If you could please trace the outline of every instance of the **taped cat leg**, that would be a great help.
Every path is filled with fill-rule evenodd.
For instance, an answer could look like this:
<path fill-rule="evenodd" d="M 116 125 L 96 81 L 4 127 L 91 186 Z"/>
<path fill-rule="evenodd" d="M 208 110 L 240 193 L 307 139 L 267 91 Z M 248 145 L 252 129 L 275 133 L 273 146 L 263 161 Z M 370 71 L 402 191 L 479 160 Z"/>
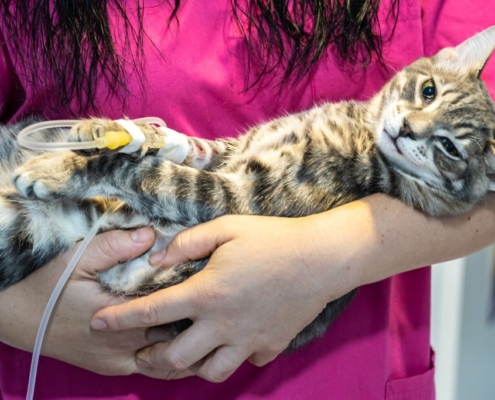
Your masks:
<path fill-rule="evenodd" d="M 168 145 L 174 147 L 183 147 L 188 148 L 181 157 L 181 164 L 199 169 L 205 169 L 210 170 L 222 164 L 226 156 L 232 153 L 237 146 L 238 139 L 227 139 L 209 140 L 186 136 L 164 127 L 157 127 L 151 124 L 144 124 L 138 123 L 136 125 L 142 132 L 147 140 L 143 146 L 134 155 L 138 157 L 142 157 L 147 154 L 151 154 L 166 160 L 170 160 Z M 92 141 L 105 136 L 110 131 L 114 131 L 122 129 L 118 121 L 100 118 L 96 118 L 83 121 L 72 128 L 67 141 L 77 142 L 86 141 Z M 156 138 L 164 135 L 165 147 L 160 149 L 149 147 L 149 143 L 153 142 Z M 82 154 L 98 154 L 103 151 L 96 149 L 89 149 L 79 152 Z M 174 158 L 172 161 L 177 162 Z"/>
<path fill-rule="evenodd" d="M 105 118 L 91 118 L 93 119 L 83 120 L 72 127 L 67 138 L 67 142 L 91 142 L 105 137 L 109 132 L 130 131 L 124 126 L 124 122 L 131 124 L 131 126 L 135 126 L 139 133 L 143 136 L 143 140 L 136 145 L 136 147 L 129 151 L 123 151 L 126 153 L 132 153 L 134 157 L 142 157 L 147 154 L 150 150 L 149 144 L 153 141 L 156 132 L 151 124 L 140 124 L 138 128 L 131 120 L 119 120 L 123 123 Z M 106 148 L 100 149 L 94 148 L 75 151 L 77 154 L 90 155 L 105 153 L 111 151 Z M 119 151 L 131 145 L 114 148 L 111 150 Z M 157 151 L 157 148 L 152 151 Z"/>
<path fill-rule="evenodd" d="M 238 146 L 239 141 L 236 139 L 225 139 L 209 140 L 193 137 L 187 137 L 190 145 L 190 151 L 183 163 L 183 165 L 189 166 L 197 169 L 214 170 L 223 164 L 229 156 L 233 154 Z"/>

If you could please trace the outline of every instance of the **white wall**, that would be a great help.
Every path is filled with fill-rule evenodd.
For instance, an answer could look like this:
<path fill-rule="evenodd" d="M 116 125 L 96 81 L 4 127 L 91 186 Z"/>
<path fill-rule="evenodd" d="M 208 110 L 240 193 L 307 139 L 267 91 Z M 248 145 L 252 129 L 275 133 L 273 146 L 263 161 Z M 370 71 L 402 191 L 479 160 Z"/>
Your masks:
<path fill-rule="evenodd" d="M 495 278 L 492 247 L 479 252 L 465 258 L 433 266 L 432 333 L 432 342 L 437 354 L 436 361 L 436 372 L 437 400 L 495 400 L 495 343 L 494 282 Z"/>

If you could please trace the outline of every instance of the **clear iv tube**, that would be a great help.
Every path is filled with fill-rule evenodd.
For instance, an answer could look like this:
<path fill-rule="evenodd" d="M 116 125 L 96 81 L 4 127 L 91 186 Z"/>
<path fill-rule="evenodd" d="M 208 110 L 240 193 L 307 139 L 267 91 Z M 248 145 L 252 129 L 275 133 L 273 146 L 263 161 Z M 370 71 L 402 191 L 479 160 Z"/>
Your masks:
<path fill-rule="evenodd" d="M 95 223 L 77 249 L 65 270 L 59 279 L 49 299 L 41 320 L 38 330 L 33 350 L 27 394 L 26 399 L 33 400 L 37 372 L 40 354 L 44 336 L 53 310 L 62 290 L 92 238 L 97 234 L 99 229 L 107 216 L 116 211 L 123 203 L 118 202 L 107 210 Z M 59 120 L 55 121 L 47 121 L 33 124 L 23 129 L 18 136 L 18 143 L 24 147 L 34 150 L 61 150 L 59 149 L 74 150 L 89 149 L 97 147 L 96 141 L 82 142 L 41 142 L 33 141 L 28 139 L 29 135 L 40 130 L 55 128 L 69 128 L 80 122 L 79 120 Z M 156 124 L 160 126 L 166 127 L 165 122 L 161 119 L 154 117 L 134 119 L 133 123 L 141 123 Z"/>
<path fill-rule="evenodd" d="M 34 150 L 57 150 L 61 149 L 72 150 L 79 150 L 97 148 L 96 141 L 80 142 L 41 142 L 33 141 L 28 139 L 29 135 L 39 130 L 55 128 L 69 128 L 80 122 L 80 120 L 59 120 L 55 121 L 46 121 L 33 124 L 21 130 L 18 136 L 18 141 L 21 146 Z M 133 120 L 134 123 L 143 123 L 156 124 L 162 126 L 166 126 L 165 122 L 162 119 L 154 117 L 148 117 Z"/>
<path fill-rule="evenodd" d="M 92 238 L 97 234 L 99 229 L 107 216 L 116 211 L 121 207 L 123 203 L 117 202 L 104 213 L 95 223 L 77 249 L 70 261 L 64 272 L 61 276 L 49 299 L 41 320 L 38 330 L 33 351 L 30 372 L 28 387 L 26 398 L 28 400 L 32 400 L 34 395 L 35 385 L 39 359 L 42 345 L 47 326 L 51 316 L 52 312 L 61 292 Z"/>

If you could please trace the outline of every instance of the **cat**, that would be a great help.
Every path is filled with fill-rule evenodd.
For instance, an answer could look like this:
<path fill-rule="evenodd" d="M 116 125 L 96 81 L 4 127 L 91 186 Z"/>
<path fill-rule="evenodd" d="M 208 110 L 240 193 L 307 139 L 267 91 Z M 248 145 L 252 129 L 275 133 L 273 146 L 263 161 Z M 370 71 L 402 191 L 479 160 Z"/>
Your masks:
<path fill-rule="evenodd" d="M 495 45 L 495 26 L 452 48 L 444 49 L 431 58 L 421 58 L 397 74 L 368 102 L 349 101 L 325 104 L 254 127 L 238 138 L 210 141 L 189 137 L 190 152 L 181 166 L 165 160 L 162 151 L 143 148 L 132 156 L 114 152 L 86 153 L 64 152 L 34 156 L 28 151 L 14 148 L 15 134 L 2 131 L 3 148 L 0 163 L 4 176 L 12 175 L 15 188 L 5 189 L 0 198 L 0 288 L 13 284 L 60 253 L 68 250 L 87 233 L 90 227 L 117 198 L 126 205 L 107 218 L 102 230 L 152 225 L 157 230 L 158 238 L 152 250 L 162 248 L 181 230 L 226 214 L 252 214 L 273 216 L 296 217 L 319 213 L 378 192 L 386 193 L 432 216 L 447 216 L 465 212 L 473 208 L 495 186 L 495 106 L 479 76 Z M 117 266 L 97 277 L 102 285 L 114 293 L 143 295 L 181 282 L 205 267 L 207 260 L 192 261 L 167 270 L 157 270 L 148 266 L 148 253 L 135 260 Z M 287 350 L 293 350 L 321 335 L 356 295 L 354 290 L 330 303 L 318 317 L 293 339 Z M 93 119 L 80 122 L 70 133 L 70 140 L 91 140 L 119 127 L 113 120 Z M 156 134 L 156 128 L 150 125 L 141 125 L 144 135 Z M 54 141 L 62 132 L 38 133 Z M 20 167 L 13 173 L 13 164 Z"/>

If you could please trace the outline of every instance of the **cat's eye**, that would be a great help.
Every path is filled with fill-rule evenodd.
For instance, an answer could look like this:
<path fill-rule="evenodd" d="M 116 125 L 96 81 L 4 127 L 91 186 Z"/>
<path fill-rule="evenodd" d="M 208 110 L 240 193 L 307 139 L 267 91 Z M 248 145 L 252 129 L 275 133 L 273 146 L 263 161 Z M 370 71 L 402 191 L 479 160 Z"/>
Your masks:
<path fill-rule="evenodd" d="M 441 137 L 439 140 L 442 146 L 449 155 L 455 158 L 460 158 L 460 154 L 459 152 L 453 143 L 449 139 L 445 137 Z"/>
<path fill-rule="evenodd" d="M 431 103 L 434 99 L 436 95 L 436 88 L 434 83 L 431 79 L 423 83 L 422 88 L 422 94 L 423 98 L 427 104 Z"/>

